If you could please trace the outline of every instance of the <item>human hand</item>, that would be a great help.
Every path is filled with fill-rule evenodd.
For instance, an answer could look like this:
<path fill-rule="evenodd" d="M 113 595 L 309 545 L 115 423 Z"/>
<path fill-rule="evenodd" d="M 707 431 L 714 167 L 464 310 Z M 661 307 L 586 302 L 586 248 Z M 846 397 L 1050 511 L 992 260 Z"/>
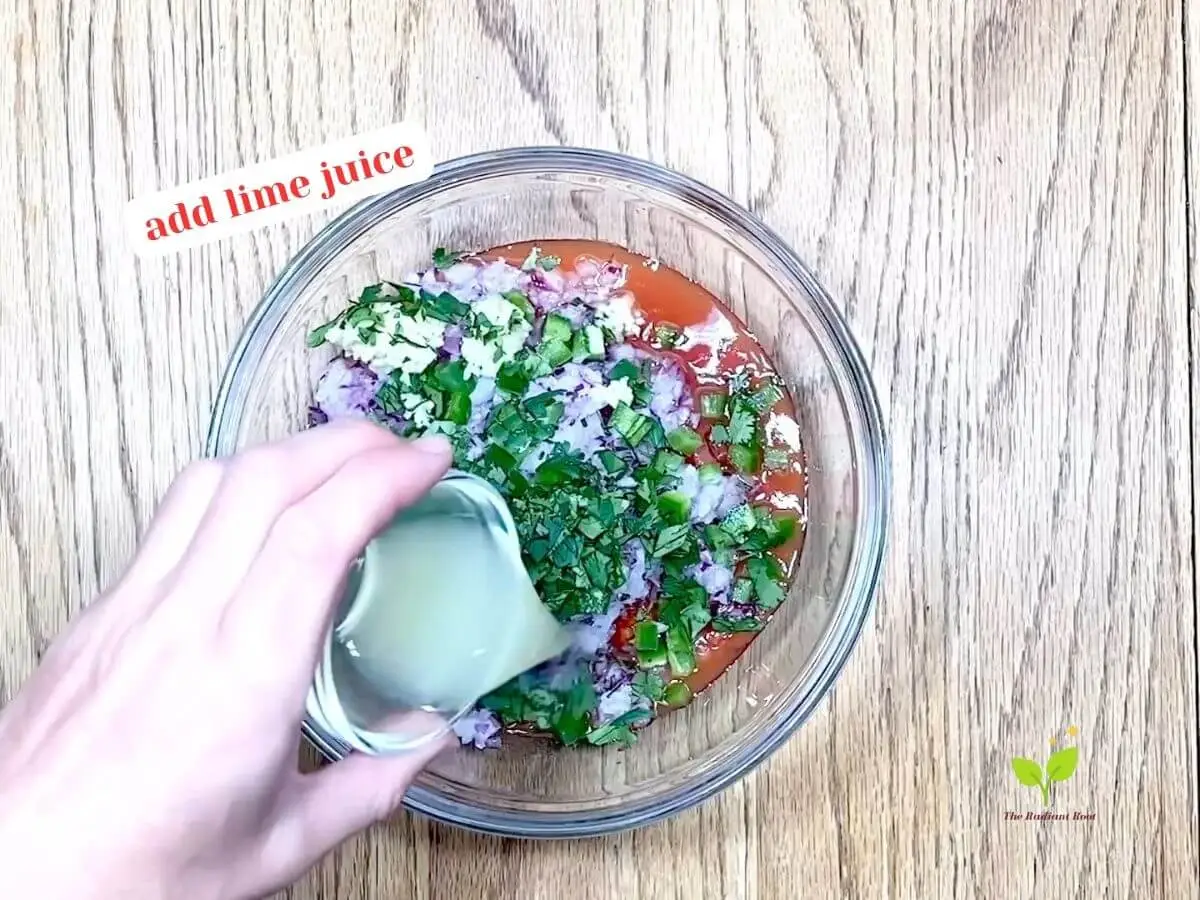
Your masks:
<path fill-rule="evenodd" d="M 312 775 L 297 770 L 298 730 L 307 693 L 343 578 L 351 561 L 397 510 L 422 496 L 449 467 L 450 449 L 443 440 L 403 443 L 381 428 L 362 422 L 337 422 L 221 460 L 205 460 L 187 468 L 168 491 L 134 560 L 119 581 L 66 628 L 0 721 L 0 895 L 54 898 L 125 897 L 256 897 L 292 881 L 346 837 L 395 811 L 413 776 L 444 744 L 436 743 L 397 758 L 351 757 Z"/>

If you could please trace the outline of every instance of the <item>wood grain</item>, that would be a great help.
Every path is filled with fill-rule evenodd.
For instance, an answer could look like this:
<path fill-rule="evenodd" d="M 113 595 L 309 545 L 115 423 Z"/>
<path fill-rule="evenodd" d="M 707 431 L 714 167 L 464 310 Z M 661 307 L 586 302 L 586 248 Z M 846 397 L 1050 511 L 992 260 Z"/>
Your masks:
<path fill-rule="evenodd" d="M 1200 11 L 1183 0 L 1038 0 L 963 4 L 933 0 L 699 0 L 695 3 L 446 1 L 76 3 L 12 0 L 0 15 L 0 108 L 15 110 L 0 138 L 0 265 L 7 281 L 0 312 L 0 702 L 12 695 L 66 619 L 119 571 L 173 473 L 199 450 L 225 356 L 266 283 L 323 221 L 302 219 L 157 262 L 136 261 L 120 233 L 126 198 L 404 117 L 428 123 L 440 157 L 513 144 L 566 143 L 618 149 L 672 166 L 729 193 L 789 239 L 843 306 L 874 369 L 893 445 L 895 514 L 885 583 L 876 613 L 830 701 L 765 767 L 709 804 L 662 826 L 608 839 L 547 845 L 482 839 L 408 817 L 349 843 L 288 894 L 298 900 L 367 897 L 654 897 L 1200 897 L 1197 825 L 1197 409 L 1197 206 L 1200 189 Z M 1006 822 L 1003 813 L 1037 809 L 1008 768 L 1014 754 L 1045 759 L 1050 735 L 1079 726 L 1080 770 L 1060 791 L 1062 808 L 1096 813 L 1089 823 Z"/>
<path fill-rule="evenodd" d="M 1200 396 L 1200 369 L 1196 366 L 1200 355 L 1200 209 L 1197 205 L 1200 199 L 1200 12 L 1194 4 L 1183 8 L 1185 92 L 1184 98 L 1186 206 L 1188 319 L 1190 340 L 1190 374 L 1193 529 L 1193 561 L 1200 555 L 1200 539 L 1197 535 L 1196 523 L 1200 520 L 1200 495 L 1195 488 L 1200 482 L 1200 457 L 1196 454 L 1200 444 L 1200 412 L 1196 405 L 1196 398 Z M 1193 562 L 1193 622 L 1196 632 L 1194 642 L 1197 678 L 1192 691 L 1192 699 L 1196 706 L 1195 719 L 1200 721 L 1200 568 Z M 1200 821 L 1200 812 L 1194 810 L 1193 818 Z"/>

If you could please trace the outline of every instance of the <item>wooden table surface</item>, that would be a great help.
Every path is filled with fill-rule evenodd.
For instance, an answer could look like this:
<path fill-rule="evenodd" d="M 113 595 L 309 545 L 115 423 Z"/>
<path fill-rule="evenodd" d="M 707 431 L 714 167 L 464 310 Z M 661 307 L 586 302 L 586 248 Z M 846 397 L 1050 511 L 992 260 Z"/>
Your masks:
<path fill-rule="evenodd" d="M 1200 5 L 1186 0 L 910 0 L 546 1 L 323 0 L 316 3 L 7 0 L 0 24 L 0 190 L 0 702 L 9 699 L 65 620 L 117 573 L 174 472 L 199 452 L 224 359 L 268 281 L 326 219 L 297 219 L 156 262 L 136 261 L 121 231 L 127 198 L 405 118 L 427 124 L 439 159 L 512 144 L 557 143 L 613 148 L 677 168 L 731 195 L 787 238 L 838 299 L 874 370 L 894 451 L 894 513 L 885 581 L 874 616 L 830 700 L 766 766 L 707 805 L 659 827 L 607 839 L 553 844 L 486 840 L 410 818 L 352 841 L 290 894 L 299 898 L 646 897 L 650 898 L 937 897 L 1198 897 L 1196 458 L 1197 207 L 1186 200 L 1200 190 Z M 1079 770 L 1058 788 L 1057 809 L 1095 814 L 1086 822 L 1009 822 L 1004 814 L 1040 808 L 1009 768 L 1015 754 L 1043 760 L 1066 726 L 1078 727 Z"/>

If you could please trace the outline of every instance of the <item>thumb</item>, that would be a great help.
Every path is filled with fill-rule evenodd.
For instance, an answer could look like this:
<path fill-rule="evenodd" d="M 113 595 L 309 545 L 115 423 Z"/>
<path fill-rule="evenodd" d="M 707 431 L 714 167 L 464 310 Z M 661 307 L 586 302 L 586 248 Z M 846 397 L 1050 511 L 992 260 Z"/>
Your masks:
<path fill-rule="evenodd" d="M 311 774 L 299 776 L 289 797 L 285 798 L 265 855 L 274 858 L 262 861 L 284 881 L 294 880 L 329 852 L 356 833 L 388 817 L 400 808 L 404 795 L 421 770 L 437 755 L 452 745 L 452 735 L 446 734 L 400 754 L 374 756 L 357 753 Z"/>

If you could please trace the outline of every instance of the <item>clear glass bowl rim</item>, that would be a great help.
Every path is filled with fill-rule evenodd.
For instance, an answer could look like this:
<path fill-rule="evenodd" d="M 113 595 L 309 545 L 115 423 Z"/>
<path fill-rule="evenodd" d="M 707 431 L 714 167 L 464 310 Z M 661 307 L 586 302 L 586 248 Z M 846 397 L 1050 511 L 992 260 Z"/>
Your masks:
<path fill-rule="evenodd" d="M 885 554 L 891 483 L 889 451 L 879 401 L 867 364 L 846 323 L 827 292 L 786 243 L 754 215 L 703 183 L 648 161 L 607 151 L 574 147 L 532 146 L 491 151 L 456 158 L 436 166 L 430 179 L 361 201 L 324 226 L 281 270 L 250 317 L 224 371 L 213 408 L 205 448 L 206 456 L 218 455 L 229 427 L 228 411 L 239 407 L 248 389 L 242 362 L 262 354 L 296 295 L 349 245 L 396 211 L 452 187 L 503 176 L 569 174 L 610 178 L 667 192 L 704 212 L 752 243 L 806 292 L 819 322 L 848 372 L 846 402 L 855 407 L 864 431 L 861 458 L 855 460 L 858 503 L 854 548 L 832 624 L 814 650 L 813 678 L 788 709 L 754 744 L 738 749 L 722 768 L 673 790 L 667 797 L 632 801 L 623 807 L 597 811 L 527 814 L 505 810 L 484 810 L 452 800 L 418 784 L 410 788 L 403 805 L 413 812 L 471 831 L 502 836 L 547 839 L 590 837 L 639 828 L 670 817 L 702 803 L 745 776 L 779 748 L 803 724 L 829 692 L 852 651 L 872 610 Z M 336 760 L 344 754 L 304 722 L 302 733 L 326 759 Z"/>

